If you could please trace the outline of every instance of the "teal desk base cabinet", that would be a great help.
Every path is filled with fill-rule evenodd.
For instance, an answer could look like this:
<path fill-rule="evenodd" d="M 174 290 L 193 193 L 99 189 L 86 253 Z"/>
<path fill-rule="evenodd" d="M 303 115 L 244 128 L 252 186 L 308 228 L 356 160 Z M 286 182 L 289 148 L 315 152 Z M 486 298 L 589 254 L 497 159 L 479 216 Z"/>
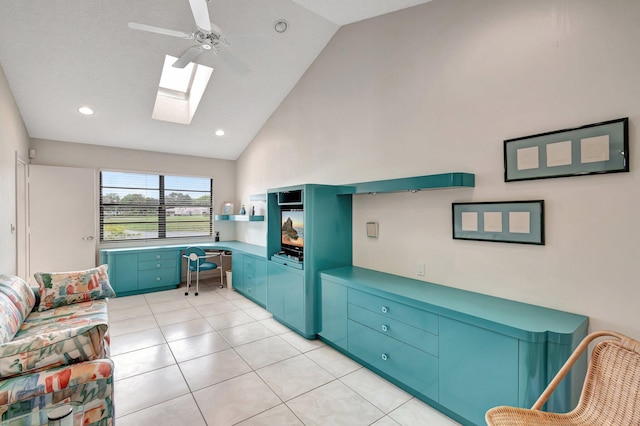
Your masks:
<path fill-rule="evenodd" d="M 233 288 L 237 291 L 253 301 L 264 307 L 266 306 L 267 293 L 266 280 L 266 260 L 262 257 L 237 251 L 235 251 L 232 256 Z"/>
<path fill-rule="evenodd" d="M 320 272 L 319 336 L 322 340 L 461 423 L 484 425 L 484 413 L 493 406 L 504 405 L 530 407 L 585 335 L 589 326 L 587 317 L 503 299 L 355 267 L 344 267 Z M 584 355 L 547 404 L 546 410 L 558 412 L 570 411 L 577 404 L 586 372 L 587 360 Z"/>
<path fill-rule="evenodd" d="M 180 250 L 174 249 L 153 248 L 155 249 L 148 249 L 117 251 L 104 250 L 100 252 L 101 262 L 109 265 L 110 281 L 115 291 L 117 296 L 122 296 L 157 291 L 168 290 L 176 287 L 180 282 Z"/>
<path fill-rule="evenodd" d="M 110 280 L 117 296 L 123 296 L 174 289 L 181 283 L 182 271 L 182 251 L 191 246 L 196 246 L 204 249 L 221 250 L 228 250 L 232 252 L 233 285 L 241 293 L 263 306 L 266 304 L 266 271 L 265 248 L 260 246 L 234 241 L 206 242 L 176 245 L 164 245 L 141 247 L 113 248 L 106 248 L 99 251 L 101 264 L 108 264 Z"/>

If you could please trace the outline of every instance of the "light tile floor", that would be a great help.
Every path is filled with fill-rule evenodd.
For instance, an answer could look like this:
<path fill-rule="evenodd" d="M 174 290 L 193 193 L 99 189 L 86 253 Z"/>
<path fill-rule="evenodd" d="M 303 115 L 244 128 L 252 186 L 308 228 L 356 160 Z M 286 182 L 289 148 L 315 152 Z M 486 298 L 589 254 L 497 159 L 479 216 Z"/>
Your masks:
<path fill-rule="evenodd" d="M 306 340 L 272 318 L 266 310 L 232 290 L 222 289 L 208 280 L 201 283 L 199 296 L 184 296 L 184 288 L 168 291 L 111 299 L 109 307 L 112 358 L 115 363 L 115 405 L 118 426 L 139 425 L 167 426 L 186 425 L 190 426 L 259 425 L 271 426 L 304 425 L 373 425 L 378 426 L 455 425 L 455 422 L 318 340 Z"/>

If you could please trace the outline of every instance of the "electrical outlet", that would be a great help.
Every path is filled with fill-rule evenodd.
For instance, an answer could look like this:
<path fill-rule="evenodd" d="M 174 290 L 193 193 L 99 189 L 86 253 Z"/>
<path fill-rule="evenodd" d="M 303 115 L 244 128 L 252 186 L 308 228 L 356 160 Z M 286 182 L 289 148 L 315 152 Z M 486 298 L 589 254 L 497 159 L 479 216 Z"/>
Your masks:
<path fill-rule="evenodd" d="M 417 264 L 417 275 L 420 276 L 425 276 L 425 263 L 423 262 L 418 261 Z"/>

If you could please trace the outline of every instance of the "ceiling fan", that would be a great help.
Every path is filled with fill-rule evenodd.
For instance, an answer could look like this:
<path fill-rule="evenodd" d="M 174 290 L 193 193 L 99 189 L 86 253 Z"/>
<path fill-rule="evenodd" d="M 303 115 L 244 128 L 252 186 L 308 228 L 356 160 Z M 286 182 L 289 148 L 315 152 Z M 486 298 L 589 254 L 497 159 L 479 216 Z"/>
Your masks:
<path fill-rule="evenodd" d="M 210 22 L 208 6 L 207 4 L 209 0 L 189 0 L 190 5 L 196 25 L 196 30 L 191 33 L 187 33 L 133 22 L 129 22 L 128 26 L 133 29 L 166 35 L 186 39 L 196 40 L 197 44 L 193 46 L 183 53 L 172 66 L 178 68 L 183 68 L 196 59 L 200 54 L 206 50 L 212 51 L 217 55 L 223 46 L 229 46 L 228 42 L 223 36 L 220 28 Z"/>

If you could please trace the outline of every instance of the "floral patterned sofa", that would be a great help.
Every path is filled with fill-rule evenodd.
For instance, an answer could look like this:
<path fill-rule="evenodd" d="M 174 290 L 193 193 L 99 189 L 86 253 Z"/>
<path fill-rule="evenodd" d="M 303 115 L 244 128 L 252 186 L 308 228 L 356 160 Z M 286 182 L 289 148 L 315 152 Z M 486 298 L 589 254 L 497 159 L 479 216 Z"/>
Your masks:
<path fill-rule="evenodd" d="M 109 347 L 107 298 L 116 296 L 109 283 L 106 264 L 89 270 L 59 273 L 39 273 L 34 275 L 39 286 L 35 291 L 21 278 L 9 275 L 0 275 L 0 422 L 21 417 L 27 417 L 18 424 L 47 424 L 47 408 L 71 402 L 80 403 L 84 411 L 84 425 L 112 425 L 114 416 L 113 397 L 113 364 L 109 357 Z"/>

